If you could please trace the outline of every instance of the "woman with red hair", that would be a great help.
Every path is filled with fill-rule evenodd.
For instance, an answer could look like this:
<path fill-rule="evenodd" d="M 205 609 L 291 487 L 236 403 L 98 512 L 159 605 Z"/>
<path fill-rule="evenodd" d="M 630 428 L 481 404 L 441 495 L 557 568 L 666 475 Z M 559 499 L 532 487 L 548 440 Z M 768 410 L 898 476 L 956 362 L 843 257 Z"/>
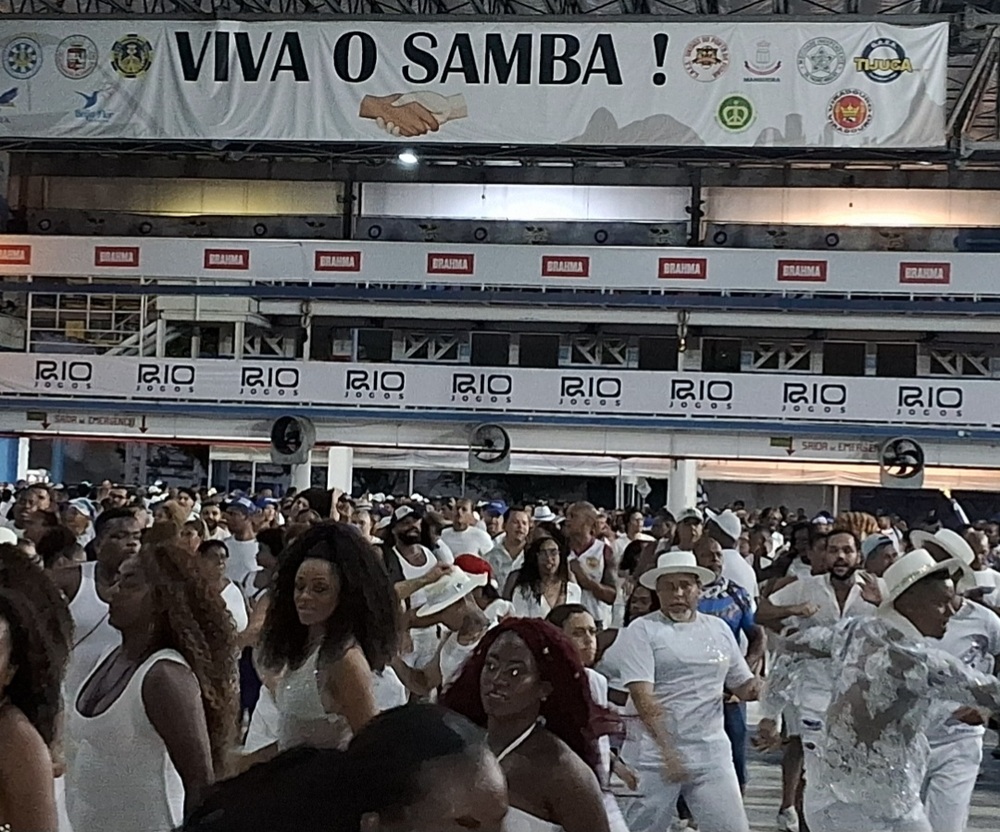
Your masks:
<path fill-rule="evenodd" d="M 488 741 L 507 777 L 511 807 L 505 823 L 505 832 L 608 832 L 609 827 L 596 772 L 599 765 L 599 753 L 594 725 L 601 715 L 591 696 L 585 672 L 572 642 L 556 627 L 539 619 L 507 619 L 484 636 L 451 687 L 442 696 L 441 703 L 487 729 Z"/>

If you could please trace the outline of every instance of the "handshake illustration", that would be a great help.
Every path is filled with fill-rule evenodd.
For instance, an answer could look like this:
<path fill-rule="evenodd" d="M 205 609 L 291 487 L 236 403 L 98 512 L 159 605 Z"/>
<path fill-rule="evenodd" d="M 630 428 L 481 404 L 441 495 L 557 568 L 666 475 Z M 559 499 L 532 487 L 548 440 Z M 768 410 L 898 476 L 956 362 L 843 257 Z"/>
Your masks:
<path fill-rule="evenodd" d="M 427 91 L 400 93 L 385 96 L 365 96 L 361 101 L 359 117 L 374 120 L 379 127 L 394 136 L 413 137 L 436 131 L 447 122 L 468 117 L 468 111 L 464 96 L 460 94 L 449 96 Z"/>

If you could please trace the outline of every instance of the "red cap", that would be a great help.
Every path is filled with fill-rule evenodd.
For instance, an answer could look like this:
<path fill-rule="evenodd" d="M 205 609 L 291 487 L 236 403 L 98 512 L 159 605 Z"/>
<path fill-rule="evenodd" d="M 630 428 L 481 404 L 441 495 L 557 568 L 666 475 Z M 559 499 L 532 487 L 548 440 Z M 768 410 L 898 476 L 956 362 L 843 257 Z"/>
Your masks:
<path fill-rule="evenodd" d="M 492 578 L 492 569 L 490 564 L 484 559 L 478 556 L 471 554 L 464 554 L 459 556 L 455 560 L 455 565 L 468 574 L 485 574 Z"/>

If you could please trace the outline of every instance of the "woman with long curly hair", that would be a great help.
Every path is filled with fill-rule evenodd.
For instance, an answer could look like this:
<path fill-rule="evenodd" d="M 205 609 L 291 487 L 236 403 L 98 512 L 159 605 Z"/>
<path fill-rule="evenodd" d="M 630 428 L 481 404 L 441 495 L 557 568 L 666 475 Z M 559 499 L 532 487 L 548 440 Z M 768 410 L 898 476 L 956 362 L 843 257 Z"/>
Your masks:
<path fill-rule="evenodd" d="M 542 536 L 532 541 L 525 550 L 523 564 L 517 573 L 508 580 L 512 582 L 511 598 L 515 616 L 530 618 L 545 618 L 554 608 L 567 603 L 580 603 L 581 593 L 579 585 L 570 579 L 566 546 L 554 537 Z"/>
<path fill-rule="evenodd" d="M 238 717 L 235 670 L 235 629 L 222 597 L 187 551 L 176 545 L 143 546 L 137 555 L 124 562 L 109 595 L 109 622 L 121 634 L 121 640 L 86 679 L 68 709 L 67 810 L 74 832 L 167 832 L 180 822 L 184 813 L 194 808 L 209 785 L 226 774 L 226 761 L 234 743 Z"/>
<path fill-rule="evenodd" d="M 278 750 L 301 744 L 341 748 L 378 712 L 374 673 L 380 673 L 397 651 L 399 606 L 388 575 L 356 528 L 347 524 L 326 521 L 309 529 L 293 541 L 280 562 L 261 636 L 261 665 L 274 675 L 275 699 L 280 715 L 278 743 L 257 752 L 257 759 L 264 759 Z"/>
<path fill-rule="evenodd" d="M 572 642 L 556 627 L 539 619 L 507 619 L 485 635 L 451 687 L 442 696 L 441 703 L 487 729 L 489 746 L 497 756 L 507 778 L 511 808 L 506 820 L 505 832 L 608 832 L 609 826 L 597 774 L 600 759 L 595 728 L 602 714 L 593 701 L 583 666 Z"/>
<path fill-rule="evenodd" d="M 13 588 L 1 588 L 0 593 L 0 750 L 0 828 L 14 832 L 57 832 L 58 823 L 53 774 L 53 758 L 50 748 L 55 744 L 60 706 L 60 688 L 68 654 L 65 643 L 60 646 L 50 638 L 42 621 L 50 614 L 44 609 L 36 609 L 25 594 Z"/>

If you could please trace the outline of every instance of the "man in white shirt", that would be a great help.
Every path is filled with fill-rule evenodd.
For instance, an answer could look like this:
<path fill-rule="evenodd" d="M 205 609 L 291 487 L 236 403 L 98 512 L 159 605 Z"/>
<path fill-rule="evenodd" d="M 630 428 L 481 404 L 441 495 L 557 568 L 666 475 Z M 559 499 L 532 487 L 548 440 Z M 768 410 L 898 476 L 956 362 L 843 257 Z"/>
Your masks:
<path fill-rule="evenodd" d="M 441 533 L 441 538 L 454 555 L 471 554 L 483 557 L 493 549 L 494 545 L 492 540 L 487 532 L 477 527 L 472 501 L 467 498 L 457 501 L 451 526 L 443 529 Z"/>
<path fill-rule="evenodd" d="M 620 633 L 616 645 L 620 680 L 626 685 L 639 717 L 642 729 L 628 734 L 620 758 L 638 774 L 638 796 L 623 798 L 621 803 L 630 832 L 663 832 L 675 817 L 677 800 L 682 795 L 701 828 L 715 832 L 750 832 L 728 740 L 723 727 L 723 688 L 744 700 L 757 699 L 761 681 L 750 671 L 730 627 L 723 620 L 697 612 L 702 586 L 715 580 L 715 573 L 698 566 L 693 553 L 680 551 L 661 554 L 656 567 L 641 576 L 641 585 L 656 592 L 662 609 L 636 620 Z"/>
<path fill-rule="evenodd" d="M 752 566 L 741 556 L 736 548 L 737 543 L 742 532 L 742 523 L 735 513 L 728 509 L 719 514 L 707 508 L 706 517 L 705 533 L 721 544 L 723 551 L 723 567 L 722 576 L 746 590 L 755 607 L 760 594 L 758 580 Z"/>
<path fill-rule="evenodd" d="M 812 564 L 821 573 L 798 578 L 761 601 L 757 613 L 757 622 L 774 630 L 832 624 L 850 616 L 875 614 L 877 608 L 862 596 L 862 588 L 858 581 L 860 554 L 857 540 L 851 532 L 836 531 L 827 536 L 822 563 Z M 807 790 L 819 750 L 833 683 L 824 672 L 828 663 L 817 662 L 808 673 L 801 673 L 794 706 L 785 708 L 784 715 L 788 736 L 785 752 L 782 804 L 779 811 L 779 826 L 794 830 L 798 825 L 797 797 L 803 773 Z M 773 743 L 777 733 L 777 714 L 766 713 L 758 728 L 765 744 Z"/>
<path fill-rule="evenodd" d="M 635 540 L 651 542 L 655 539 L 643 531 L 645 517 L 642 512 L 636 509 L 632 509 L 626 512 L 626 523 L 624 533 L 618 536 L 614 544 L 615 563 L 620 563 L 623 554 L 628 545 Z"/>
<path fill-rule="evenodd" d="M 252 581 L 248 581 L 247 576 L 258 571 L 257 554 L 259 548 L 254 531 L 252 518 L 258 511 L 256 505 L 246 497 L 238 497 L 225 503 L 225 516 L 231 537 L 223 541 L 228 551 L 228 558 L 226 566 L 226 578 L 241 587 L 248 596 L 254 592 Z"/>
<path fill-rule="evenodd" d="M 892 517 L 888 511 L 884 509 L 877 509 L 875 515 L 879 530 L 879 533 L 888 537 L 892 540 L 898 554 L 904 554 L 903 538 L 899 531 L 893 526 Z"/>
<path fill-rule="evenodd" d="M 930 755 L 923 785 L 924 807 L 934 832 L 964 832 L 968 821 L 970 803 L 982 760 L 984 728 L 982 716 L 956 702 L 943 701 L 933 705 L 939 712 L 927 733 Z M 1000 617 L 989 609 L 968 600 L 956 598 L 959 608 L 948 622 L 944 637 L 931 643 L 958 659 L 969 669 L 991 676 L 1000 665 Z M 969 722 L 961 721 L 958 717 L 965 717 Z"/>
<path fill-rule="evenodd" d="M 974 556 L 970 565 L 971 577 L 974 581 L 983 602 L 994 608 L 1000 607 L 1000 572 L 992 568 L 987 564 L 986 559 L 989 549 L 988 539 L 985 532 L 969 528 L 965 535 L 965 539 L 971 548 Z"/>
<path fill-rule="evenodd" d="M 204 521 L 209 532 L 209 539 L 223 541 L 231 537 L 231 534 L 222 523 L 222 509 L 218 502 L 207 502 L 202 506 L 200 518 Z"/>
<path fill-rule="evenodd" d="M 616 567 L 612 548 L 598 535 L 600 516 L 595 506 L 588 502 L 578 502 L 569 506 L 566 511 L 565 533 L 569 547 L 569 568 L 581 589 L 581 603 L 588 609 L 600 629 L 610 624 L 612 608 L 617 596 Z"/>
<path fill-rule="evenodd" d="M 520 567 L 530 531 L 530 521 L 527 513 L 522 509 L 512 508 L 507 511 L 504 523 L 504 536 L 502 542 L 497 543 L 485 557 L 492 569 L 492 574 L 499 587 L 505 587 L 509 574 Z"/>

